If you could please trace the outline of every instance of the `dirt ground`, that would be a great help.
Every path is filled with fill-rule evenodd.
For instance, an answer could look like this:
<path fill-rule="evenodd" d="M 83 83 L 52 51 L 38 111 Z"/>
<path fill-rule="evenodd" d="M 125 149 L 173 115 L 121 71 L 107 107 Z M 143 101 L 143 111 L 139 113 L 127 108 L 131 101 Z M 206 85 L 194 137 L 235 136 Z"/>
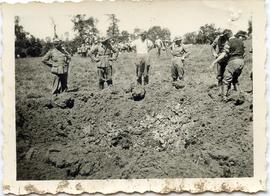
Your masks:
<path fill-rule="evenodd" d="M 247 40 L 246 44 L 247 50 L 246 63 L 239 81 L 241 92 L 232 93 L 232 99 L 227 103 L 220 101 L 216 84 L 215 74 L 210 72 L 208 68 L 213 59 L 208 45 L 189 46 L 190 55 L 186 62 L 184 88 L 177 89 L 171 84 L 170 69 L 171 57 L 164 52 L 158 58 L 155 49 L 151 54 L 153 63 L 150 73 L 150 84 L 145 88 L 146 92 L 144 100 L 133 101 L 128 90 L 135 82 L 134 53 L 122 53 L 113 67 L 113 73 L 114 87 L 101 91 L 97 90 L 97 82 L 96 67 L 89 58 L 73 57 L 71 62 L 68 81 L 70 92 L 61 96 L 68 97 L 74 100 L 74 107 L 68 108 L 50 107 L 52 76 L 47 67 L 41 63 L 41 58 L 16 59 L 16 124 L 17 146 L 17 180 L 88 179 L 165 178 L 187 177 L 191 178 L 206 177 L 253 177 L 253 155 L 252 82 L 249 76 L 252 66 L 252 54 L 249 53 L 251 40 Z"/>

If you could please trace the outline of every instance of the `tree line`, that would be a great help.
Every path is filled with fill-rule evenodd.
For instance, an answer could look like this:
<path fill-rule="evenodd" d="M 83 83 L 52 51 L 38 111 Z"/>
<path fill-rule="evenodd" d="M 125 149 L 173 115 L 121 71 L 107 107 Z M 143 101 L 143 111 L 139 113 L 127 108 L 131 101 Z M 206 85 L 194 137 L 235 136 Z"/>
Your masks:
<path fill-rule="evenodd" d="M 18 57 L 36 57 L 44 55 L 47 51 L 51 49 L 53 45 L 53 41 L 52 38 L 48 37 L 45 39 L 40 39 L 35 37 L 28 32 L 25 31 L 23 26 L 20 23 L 20 19 L 17 15 L 15 18 L 15 56 Z M 79 14 L 73 16 L 71 20 L 73 24 L 73 30 L 75 34 L 74 38 L 70 40 L 68 31 L 65 34 L 67 39 L 63 40 L 66 49 L 73 55 L 82 44 L 92 43 L 96 37 L 100 37 L 100 33 L 97 27 L 98 20 L 93 17 L 89 17 L 84 14 Z M 216 36 L 221 33 L 221 29 L 214 26 L 214 24 L 206 24 L 202 26 L 196 31 L 187 33 L 183 36 L 185 44 L 208 44 L 212 43 Z M 119 24 L 120 21 L 115 14 L 107 14 L 108 20 L 110 22 L 106 32 L 107 36 L 111 37 L 117 42 L 127 42 L 136 38 L 137 33 L 143 29 L 134 28 L 133 32 L 129 32 L 125 30 L 120 31 Z M 153 26 L 146 30 L 149 39 L 154 41 L 158 38 L 164 41 L 171 42 L 171 33 L 168 28 L 164 28 L 160 26 Z M 252 30 L 252 24 L 249 20 L 249 26 L 247 30 L 247 34 L 251 36 Z M 56 31 L 57 26 L 54 24 L 55 36 L 57 36 Z"/>

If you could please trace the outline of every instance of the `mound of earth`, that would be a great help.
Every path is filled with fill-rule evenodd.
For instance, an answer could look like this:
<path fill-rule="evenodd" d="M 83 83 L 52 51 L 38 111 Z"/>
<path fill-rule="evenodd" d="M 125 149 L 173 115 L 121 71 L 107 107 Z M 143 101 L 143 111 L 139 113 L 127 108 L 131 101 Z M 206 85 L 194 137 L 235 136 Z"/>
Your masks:
<path fill-rule="evenodd" d="M 135 57 L 132 53 L 128 54 L 121 54 L 113 69 L 114 86 L 101 91 L 97 89 L 97 78 L 95 66 L 85 58 L 73 57 L 70 67 L 72 71 L 69 75 L 69 85 L 73 88 L 79 90 L 69 92 L 59 100 L 59 106 L 63 103 L 68 109 L 61 107 L 44 107 L 49 100 L 51 79 L 45 67 L 35 65 L 40 62 L 40 58 L 34 58 L 16 59 L 16 96 L 17 180 L 48 180 L 71 179 L 111 179 L 152 178 L 249 177 L 253 176 L 253 127 L 252 93 L 243 93 L 239 95 L 232 95 L 232 100 L 227 102 L 220 101 L 218 86 L 214 85 L 216 81 L 215 76 L 210 76 L 207 68 L 212 60 L 209 46 L 195 46 L 190 48 L 191 54 L 187 62 L 184 88 L 177 88 L 172 85 L 170 74 L 170 57 L 163 53 L 158 61 L 154 59 L 150 77 L 150 84 L 144 87 L 131 84 L 135 75 L 133 61 Z M 251 56 L 247 56 L 246 64 L 239 81 L 243 90 L 250 88 L 252 82 L 249 78 L 251 67 Z M 40 74 L 32 74 L 30 79 L 29 71 Z"/>

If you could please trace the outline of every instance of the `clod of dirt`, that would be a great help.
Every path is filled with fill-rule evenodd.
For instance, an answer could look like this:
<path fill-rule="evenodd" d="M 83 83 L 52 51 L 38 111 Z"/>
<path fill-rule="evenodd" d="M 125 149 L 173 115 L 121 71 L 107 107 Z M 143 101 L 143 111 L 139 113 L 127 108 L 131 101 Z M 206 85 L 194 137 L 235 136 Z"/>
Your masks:
<path fill-rule="evenodd" d="M 144 87 L 140 85 L 137 86 L 132 89 L 132 97 L 134 101 L 139 101 L 143 99 L 144 99 L 146 92 Z"/>
<path fill-rule="evenodd" d="M 71 96 L 65 93 L 63 93 L 54 98 L 53 102 L 52 103 L 53 108 L 54 106 L 59 107 L 63 109 L 68 108 L 73 108 L 74 104 L 74 100 L 75 99 L 71 98 Z"/>
<path fill-rule="evenodd" d="M 93 174 L 94 168 L 95 163 L 93 162 L 89 162 L 85 164 L 80 168 L 79 174 L 83 176 L 85 176 Z"/>
<path fill-rule="evenodd" d="M 30 158 L 32 158 L 35 151 L 33 147 L 31 147 L 26 154 L 25 158 L 27 159 L 25 160 L 29 160 L 28 161 L 32 159 Z"/>
<path fill-rule="evenodd" d="M 112 146 L 116 147 L 118 146 L 123 149 L 128 149 L 132 146 L 132 142 L 130 137 L 129 135 L 124 133 L 121 133 L 116 136 L 117 137 L 112 138 Z"/>
<path fill-rule="evenodd" d="M 181 89 L 185 87 L 185 86 L 182 81 L 176 81 L 172 83 L 172 87 L 173 86 L 177 89 Z"/>

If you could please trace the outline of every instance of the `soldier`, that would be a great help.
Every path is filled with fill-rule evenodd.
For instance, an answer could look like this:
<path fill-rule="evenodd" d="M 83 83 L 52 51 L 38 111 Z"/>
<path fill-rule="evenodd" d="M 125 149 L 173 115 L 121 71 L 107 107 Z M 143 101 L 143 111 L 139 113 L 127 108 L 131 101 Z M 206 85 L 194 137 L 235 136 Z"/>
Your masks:
<path fill-rule="evenodd" d="M 51 72 L 54 76 L 52 93 L 53 95 L 57 95 L 68 90 L 67 82 L 68 74 L 68 69 L 71 58 L 70 54 L 65 50 L 63 46 L 62 41 L 56 38 L 55 40 L 54 38 L 54 48 L 47 52 L 41 61 L 45 64 L 51 67 Z"/>
<path fill-rule="evenodd" d="M 155 46 L 157 47 L 157 53 L 159 57 L 161 54 L 161 50 L 166 48 L 164 48 L 164 45 L 161 39 L 157 36 L 157 38 L 155 42 Z"/>
<path fill-rule="evenodd" d="M 171 46 L 172 61 L 171 74 L 173 81 L 177 81 L 177 79 L 182 80 L 184 79 L 184 67 L 185 63 L 184 61 L 185 59 L 189 54 L 186 49 L 183 43 L 182 42 L 182 37 L 180 36 L 174 38 L 173 43 Z"/>
<path fill-rule="evenodd" d="M 223 100 L 227 102 L 229 94 L 230 87 L 231 89 L 231 84 L 233 84 L 234 90 L 237 90 L 238 78 L 241 74 L 242 70 L 244 66 L 244 61 L 245 49 L 244 44 L 242 40 L 233 36 L 232 33 L 228 35 L 229 39 L 225 46 L 223 51 L 220 55 L 212 64 L 212 66 L 213 66 L 221 61 L 225 58 L 228 58 L 228 64 L 225 69 L 224 76 L 221 89 L 223 97 Z M 225 91 L 224 89 L 225 86 Z"/>
<path fill-rule="evenodd" d="M 149 51 L 153 48 L 153 44 L 148 38 L 147 40 L 146 32 L 142 32 L 140 33 L 139 34 L 140 38 L 135 40 L 131 43 L 131 47 L 134 47 L 136 50 L 136 58 L 135 62 L 136 68 L 136 72 L 137 80 L 138 84 L 142 85 L 144 82 L 144 85 L 147 85 L 149 82 L 149 78 L 150 62 Z M 142 75 L 143 77 L 143 82 L 142 79 Z"/>
<path fill-rule="evenodd" d="M 225 29 L 222 33 L 222 34 L 216 37 L 216 38 L 211 45 L 211 49 L 212 53 L 215 58 L 219 58 L 218 57 L 223 51 L 225 45 L 229 38 L 228 36 L 232 33 L 232 31 L 228 29 Z M 223 60 L 218 63 L 217 64 L 217 77 L 216 77 L 218 81 L 218 86 L 220 86 L 222 85 L 222 81 L 226 65 L 227 65 L 228 59 L 229 58 L 224 58 Z"/>
<path fill-rule="evenodd" d="M 99 89 L 104 89 L 104 84 L 106 80 L 108 87 L 112 86 L 113 83 L 112 78 L 112 62 L 116 60 L 118 56 L 118 51 L 114 48 L 112 46 L 110 43 L 110 42 L 109 38 L 105 38 L 103 39 L 102 39 L 100 44 L 94 45 L 92 49 L 91 50 L 91 59 L 95 62 L 97 63 L 97 71 L 99 79 L 98 85 L 99 87 Z"/>

